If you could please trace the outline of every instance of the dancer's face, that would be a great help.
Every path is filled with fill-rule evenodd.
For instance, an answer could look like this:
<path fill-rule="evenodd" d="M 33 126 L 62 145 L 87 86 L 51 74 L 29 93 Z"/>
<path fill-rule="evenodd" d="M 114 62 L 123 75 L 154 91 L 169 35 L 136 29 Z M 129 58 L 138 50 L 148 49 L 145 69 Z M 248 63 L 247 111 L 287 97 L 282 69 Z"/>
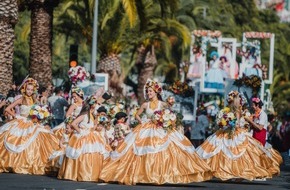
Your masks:
<path fill-rule="evenodd" d="M 149 86 L 148 91 L 147 95 L 148 93 L 148 98 L 151 99 L 155 97 L 156 96 L 156 92 L 150 87 Z"/>
<path fill-rule="evenodd" d="M 72 96 L 73 100 L 75 103 L 80 102 L 81 98 L 75 93 L 73 93 Z"/>
<path fill-rule="evenodd" d="M 34 86 L 32 84 L 28 84 L 26 87 L 26 91 L 25 91 L 27 96 L 32 96 L 34 91 Z"/>

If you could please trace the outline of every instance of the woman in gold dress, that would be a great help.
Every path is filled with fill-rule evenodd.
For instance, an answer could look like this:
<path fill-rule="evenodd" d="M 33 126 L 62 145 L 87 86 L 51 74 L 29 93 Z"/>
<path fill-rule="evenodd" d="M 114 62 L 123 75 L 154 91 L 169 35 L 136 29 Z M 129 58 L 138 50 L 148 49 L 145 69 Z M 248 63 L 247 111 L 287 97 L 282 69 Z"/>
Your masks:
<path fill-rule="evenodd" d="M 195 153 L 195 149 L 187 138 L 174 129 L 167 131 L 153 122 L 150 118 L 153 117 L 155 111 L 160 110 L 167 107 L 167 104 L 161 100 L 161 95 L 162 87 L 155 81 L 148 79 L 144 88 L 144 93 L 150 101 L 143 103 L 137 113 L 136 117 L 140 124 L 136 126 L 132 132 L 127 135 L 122 143 L 112 152 L 108 161 L 105 165 L 100 175 L 100 179 L 106 182 L 116 181 L 120 183 L 133 185 L 137 183 L 151 183 L 155 184 L 174 183 L 185 183 L 205 181 L 211 179 L 212 175 L 210 169 L 204 161 Z M 139 116 L 145 111 L 147 118 L 142 120 Z"/>
<path fill-rule="evenodd" d="M 217 123 L 221 128 L 215 133 L 206 139 L 204 143 L 197 148 L 197 152 L 200 157 L 204 159 L 211 168 L 214 176 L 223 180 L 234 179 L 239 181 L 243 179 L 252 180 L 259 178 L 270 178 L 274 175 L 279 174 L 280 170 L 279 166 L 281 163 L 281 156 L 274 150 L 265 149 L 261 143 L 252 137 L 248 130 L 249 123 L 246 122 L 245 118 L 251 114 L 242 109 L 242 107 L 245 101 L 240 93 L 236 91 L 231 91 L 228 95 L 227 99 L 229 106 L 220 111 L 217 118 Z M 231 117 L 236 119 L 231 120 Z"/>
<path fill-rule="evenodd" d="M 58 140 L 51 132 L 49 127 L 46 127 L 40 123 L 35 123 L 29 118 L 28 118 L 31 107 L 36 103 L 36 94 L 38 86 L 37 81 L 31 78 L 25 80 L 21 89 L 22 97 L 16 100 L 5 109 L 6 112 L 11 115 L 14 119 L 0 127 L 0 172 L 10 172 L 24 174 L 32 174 L 43 175 L 52 170 L 54 166 L 50 159 L 56 158 L 58 147 Z M 16 105 L 20 105 L 20 115 L 16 115 L 13 110 Z"/>
<path fill-rule="evenodd" d="M 109 155 L 110 149 L 106 144 L 105 139 L 95 129 L 94 121 L 95 119 L 94 115 L 93 115 L 97 101 L 95 97 L 91 96 L 85 103 L 82 109 L 80 114 L 71 124 L 74 131 L 69 138 L 65 153 L 64 159 L 58 174 L 58 179 L 65 179 L 77 181 L 98 181 L 100 172 L 103 166 L 103 162 Z"/>

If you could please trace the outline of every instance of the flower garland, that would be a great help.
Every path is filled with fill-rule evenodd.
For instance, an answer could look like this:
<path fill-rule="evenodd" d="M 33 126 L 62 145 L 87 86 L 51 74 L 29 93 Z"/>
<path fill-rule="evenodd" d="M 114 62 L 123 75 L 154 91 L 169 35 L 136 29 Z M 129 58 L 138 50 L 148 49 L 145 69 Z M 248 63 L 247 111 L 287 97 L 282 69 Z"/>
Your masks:
<path fill-rule="evenodd" d="M 192 87 L 187 84 L 189 83 L 185 82 L 181 82 L 180 80 L 175 81 L 172 85 L 171 85 L 163 87 L 165 88 L 163 89 L 167 90 L 173 92 L 173 93 L 184 97 L 188 97 L 193 95 L 194 91 Z"/>
<path fill-rule="evenodd" d="M 69 77 L 73 84 L 74 83 L 81 82 L 90 77 L 90 74 L 87 72 L 86 71 L 84 67 L 80 66 L 75 66 L 77 67 L 71 67 L 68 72 Z"/>
<path fill-rule="evenodd" d="M 216 31 L 206 30 L 193 30 L 193 34 L 197 37 L 200 37 L 205 36 L 217 38 L 221 36 L 221 31 L 215 30 Z"/>
<path fill-rule="evenodd" d="M 46 105 L 42 106 L 34 104 L 31 108 L 29 114 L 29 116 L 28 116 L 32 121 L 34 123 L 40 123 L 44 124 L 48 123 L 49 120 L 52 116 L 48 106 Z"/>
<path fill-rule="evenodd" d="M 262 32 L 255 32 L 251 31 L 253 32 L 246 32 L 244 33 L 246 38 L 258 38 L 265 39 L 270 38 L 272 37 L 272 33 Z"/>
<path fill-rule="evenodd" d="M 262 80 L 259 76 L 255 75 L 246 76 L 244 75 L 243 77 L 235 80 L 233 84 L 234 85 L 238 87 L 245 86 L 251 88 L 254 94 L 258 93 L 259 89 L 260 91 Z"/>
<path fill-rule="evenodd" d="M 175 127 L 176 119 L 177 118 L 175 114 L 172 110 L 168 109 L 162 109 L 164 110 L 159 110 L 154 112 L 152 120 L 157 126 L 164 129 L 164 130 L 169 131 L 173 129 Z"/>

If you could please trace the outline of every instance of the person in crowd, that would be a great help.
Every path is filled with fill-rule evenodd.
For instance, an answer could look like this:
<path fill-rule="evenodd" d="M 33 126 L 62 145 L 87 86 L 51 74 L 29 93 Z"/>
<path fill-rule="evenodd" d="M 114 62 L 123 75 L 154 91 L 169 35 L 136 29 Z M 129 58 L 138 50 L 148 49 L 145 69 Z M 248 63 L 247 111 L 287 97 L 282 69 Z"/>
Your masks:
<path fill-rule="evenodd" d="M 55 153 L 59 147 L 58 139 L 47 129 L 37 119 L 30 117 L 30 111 L 32 107 L 37 101 L 36 95 L 37 93 L 38 85 L 37 81 L 32 78 L 28 78 L 22 83 L 21 90 L 22 96 L 7 107 L 5 111 L 14 118 L 14 119 L 3 125 L 0 129 L 0 172 L 9 172 L 23 174 L 30 174 L 43 175 L 53 170 L 54 168 L 53 161 Z M 16 105 L 20 105 L 20 115 L 17 115 L 13 110 Z"/>
<path fill-rule="evenodd" d="M 197 147 L 201 145 L 205 139 L 205 131 L 206 129 L 209 125 L 209 120 L 207 116 L 207 112 L 204 108 L 201 108 L 197 111 L 197 115 L 196 120 L 194 123 L 194 125 L 191 130 L 191 134 L 190 138 L 192 143 L 195 147 Z"/>
<path fill-rule="evenodd" d="M 64 159 L 58 174 L 58 179 L 66 179 L 76 181 L 92 181 L 97 182 L 99 178 L 100 171 L 102 170 L 104 161 L 109 155 L 110 149 L 108 149 L 104 140 L 99 133 L 96 133 L 95 130 L 94 120 L 95 120 L 94 112 L 97 100 L 94 96 L 90 96 L 85 102 L 79 115 L 71 124 L 74 131 L 69 138 L 65 153 Z"/>
<path fill-rule="evenodd" d="M 284 116 L 281 124 L 277 130 L 277 140 L 279 144 L 279 149 L 278 149 L 282 156 L 283 160 L 283 165 L 290 165 L 290 129 L 290 123 L 287 116 Z"/>
<path fill-rule="evenodd" d="M 197 148 L 197 152 L 200 157 L 206 160 L 206 161 L 210 166 L 215 177 L 223 180 L 227 180 L 231 179 L 240 181 L 244 179 L 248 180 L 252 180 L 266 178 L 270 178 L 275 175 L 278 175 L 280 171 L 281 157 L 277 152 L 264 148 L 261 143 L 248 134 L 248 126 L 250 125 L 245 118 L 250 116 L 250 112 L 244 112 L 243 107 L 245 103 L 245 98 L 237 91 L 230 91 L 227 97 L 228 106 L 218 112 L 216 121 L 220 129 L 206 139 L 204 143 Z"/>
<path fill-rule="evenodd" d="M 56 87 L 54 91 L 54 94 L 48 98 L 48 102 L 52 112 L 53 116 L 54 116 L 52 121 L 51 128 L 53 128 L 58 125 L 62 123 L 64 121 L 65 117 L 65 108 L 69 106 L 68 102 L 63 96 L 63 92 L 61 88 L 60 87 Z"/>
<path fill-rule="evenodd" d="M 83 104 L 84 94 L 83 90 L 78 87 L 73 87 L 71 91 L 72 95 L 72 102 L 73 102 L 69 107 L 67 111 L 65 116 L 66 118 L 66 120 L 71 118 L 74 119 L 78 116 L 82 108 Z M 66 129 L 66 127 L 65 122 L 62 122 L 62 123 L 52 129 L 53 133 L 60 139 L 61 139 Z"/>
<path fill-rule="evenodd" d="M 148 101 L 142 104 L 136 115 L 136 118 L 140 124 L 134 128 L 134 130 L 126 136 L 122 144 L 121 144 L 112 152 L 108 161 L 105 165 L 100 175 L 100 179 L 106 182 L 115 181 L 126 184 L 147 183 L 161 184 L 168 183 L 187 183 L 207 180 L 211 179 L 212 175 L 209 167 L 197 155 L 194 148 L 188 139 L 173 128 L 168 131 L 158 125 L 151 119 L 155 113 L 161 110 L 168 109 L 167 103 L 162 101 L 161 95 L 162 89 L 159 83 L 153 80 L 148 79 L 144 87 L 144 93 Z M 144 111 L 147 115 L 147 119 L 141 120 L 140 116 Z"/>
<path fill-rule="evenodd" d="M 263 103 L 260 98 L 256 97 L 255 97 L 253 98 L 252 99 L 252 104 L 253 110 L 256 112 L 251 116 L 253 117 L 245 117 L 245 118 L 250 124 L 253 130 L 253 138 L 254 138 L 260 142 L 261 142 L 262 145 L 265 146 L 267 137 L 267 134 L 268 120 L 266 112 L 262 109 Z"/>
<path fill-rule="evenodd" d="M 48 93 L 49 95 L 48 90 L 46 87 L 42 86 L 41 86 L 38 91 L 39 97 L 38 96 L 38 101 L 40 105 L 48 105 Z"/>
<path fill-rule="evenodd" d="M 131 130 L 128 124 L 126 123 L 128 118 L 127 114 L 124 112 L 118 112 L 117 114 L 116 112 L 114 123 L 113 121 L 114 127 L 114 142 L 112 144 L 113 147 L 115 148 L 119 146 L 124 140 L 124 139 L 131 131 Z"/>
<path fill-rule="evenodd" d="M 19 95 L 19 92 L 15 83 L 13 83 L 10 90 L 8 92 L 6 97 L 9 98 L 10 97 L 14 98 L 15 96 Z"/>

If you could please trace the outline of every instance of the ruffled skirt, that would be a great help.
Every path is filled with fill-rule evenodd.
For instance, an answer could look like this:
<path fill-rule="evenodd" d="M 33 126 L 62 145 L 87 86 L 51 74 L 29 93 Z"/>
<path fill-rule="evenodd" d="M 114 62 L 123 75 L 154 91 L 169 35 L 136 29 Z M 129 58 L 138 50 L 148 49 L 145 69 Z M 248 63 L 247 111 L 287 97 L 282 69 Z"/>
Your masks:
<path fill-rule="evenodd" d="M 65 132 L 65 130 L 66 126 L 64 122 L 62 122 L 62 123 L 52 129 L 52 131 L 56 136 L 59 140 L 62 139 Z"/>
<path fill-rule="evenodd" d="M 116 150 L 111 153 L 109 160 L 105 165 L 99 178 L 107 182 L 114 181 L 126 184 L 147 183 L 159 184 L 170 183 L 183 183 L 198 182 L 208 180 L 212 178 L 212 173 L 206 163 L 195 154 L 195 149 L 190 142 L 185 136 L 174 130 L 170 132 L 167 132 L 160 128 L 157 128 L 154 123 L 148 122 L 148 123 L 137 126 L 134 131 L 128 134 L 121 145 Z"/>
<path fill-rule="evenodd" d="M 280 154 L 269 146 L 265 147 L 258 141 L 251 136 L 246 130 L 247 129 L 239 128 L 234 131 L 234 133 L 230 136 L 228 131 L 219 130 L 214 134 L 209 137 L 203 144 L 196 149 L 198 155 L 202 158 L 206 160 L 207 164 L 211 167 L 214 176 L 222 180 L 226 180 L 234 178 L 241 178 L 251 180 L 258 178 L 270 178 L 274 175 L 279 174 L 280 170 L 279 166 L 282 161 Z"/>
<path fill-rule="evenodd" d="M 63 162 L 59 171 L 58 178 L 61 179 L 65 179 L 77 181 L 93 181 L 97 182 L 99 179 L 99 175 L 104 163 L 105 159 L 109 156 L 109 152 L 111 151 L 110 147 L 106 145 L 105 141 L 99 133 L 95 131 L 91 131 L 87 132 L 83 132 L 80 134 L 74 133 L 70 138 L 66 150 Z"/>
<path fill-rule="evenodd" d="M 23 117 L 19 117 L 3 125 L 0 129 L 0 172 L 10 172 L 24 174 L 30 174 L 43 175 L 51 172 L 55 172 L 57 169 L 56 165 L 59 153 L 60 153 L 58 139 L 52 134 L 50 130 L 45 128 L 41 125 L 32 123 L 31 121 Z"/>

